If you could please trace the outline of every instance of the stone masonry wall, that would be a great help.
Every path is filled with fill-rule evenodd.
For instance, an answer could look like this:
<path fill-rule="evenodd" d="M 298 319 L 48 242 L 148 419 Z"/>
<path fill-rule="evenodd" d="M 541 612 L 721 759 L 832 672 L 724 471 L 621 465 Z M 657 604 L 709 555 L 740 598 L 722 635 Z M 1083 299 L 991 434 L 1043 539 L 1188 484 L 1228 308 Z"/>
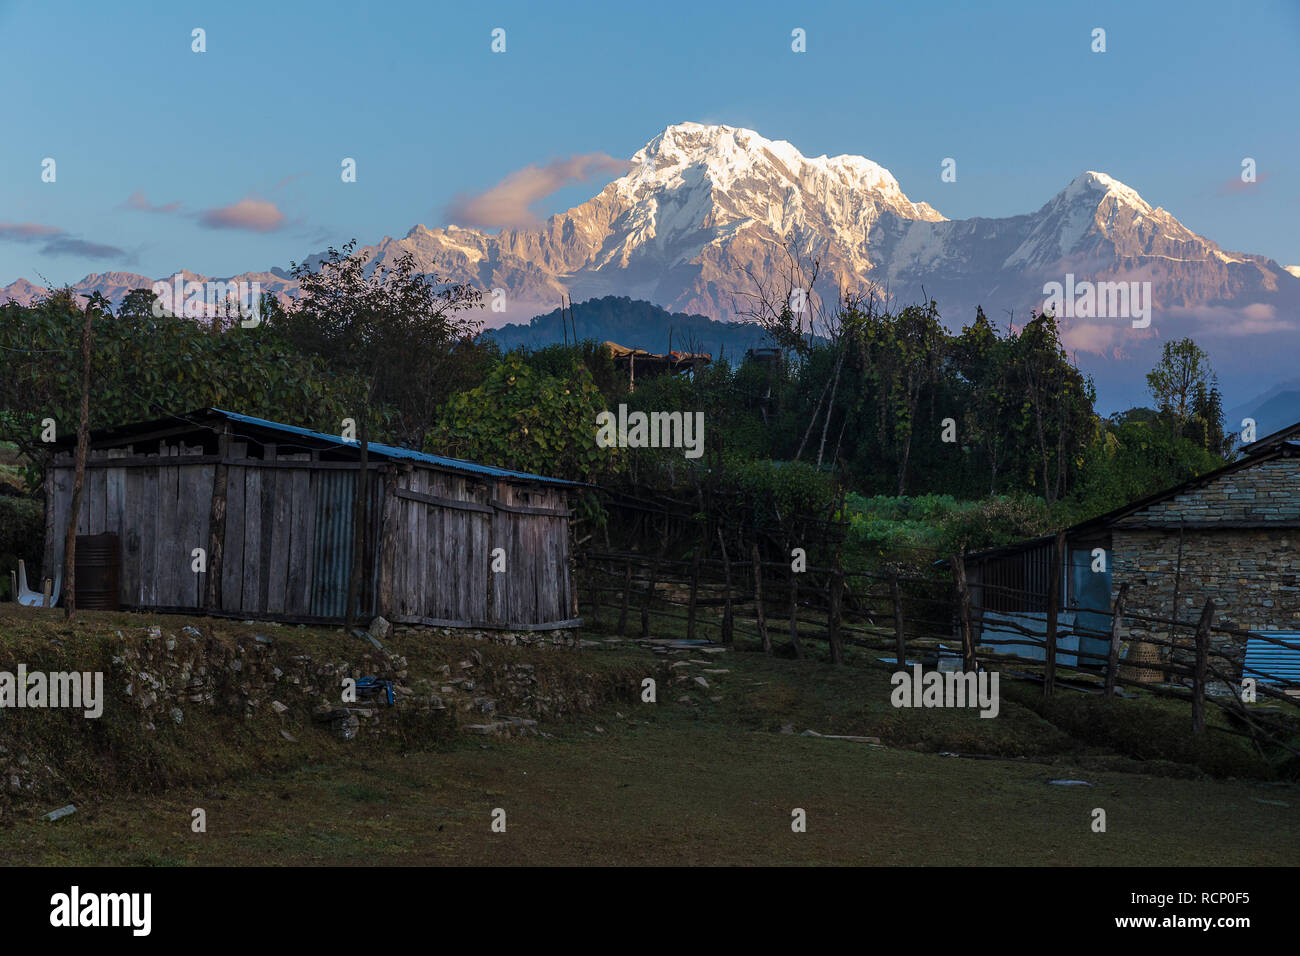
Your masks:
<path fill-rule="evenodd" d="M 1128 608 L 1137 613 L 1196 622 L 1207 598 L 1216 600 L 1215 624 L 1245 630 L 1300 629 L 1300 529 L 1185 531 L 1183 540 L 1180 576 L 1177 531 L 1153 530 L 1116 530 L 1112 538 L 1112 602 L 1121 583 L 1129 583 Z M 1226 635 L 1212 634 L 1211 647 L 1230 661 L 1233 674 L 1238 672 L 1244 658 L 1244 645 Z M 1168 640 L 1168 627 L 1141 628 L 1129 627 L 1128 640 L 1137 642 L 1151 636 Z M 1179 628 L 1179 642 L 1191 642 L 1190 634 Z M 1174 606 L 1176 581 L 1178 590 L 1176 615 Z"/>
<path fill-rule="evenodd" d="M 1281 458 L 1262 462 L 1219 478 L 1200 488 L 1196 488 L 1153 505 L 1121 520 L 1118 527 L 1139 523 L 1166 522 L 1175 527 L 1183 520 L 1189 523 L 1215 521 L 1247 522 L 1300 520 L 1300 458 Z"/>

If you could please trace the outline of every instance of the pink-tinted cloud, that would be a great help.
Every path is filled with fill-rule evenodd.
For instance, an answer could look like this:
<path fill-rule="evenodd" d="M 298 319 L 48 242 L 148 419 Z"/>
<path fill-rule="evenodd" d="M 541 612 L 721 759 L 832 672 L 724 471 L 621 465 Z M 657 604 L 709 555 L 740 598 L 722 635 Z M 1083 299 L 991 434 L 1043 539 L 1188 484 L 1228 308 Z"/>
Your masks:
<path fill-rule="evenodd" d="M 0 238 L 18 241 L 31 241 L 61 234 L 63 230 L 50 226 L 31 222 L 17 223 L 0 222 Z"/>
<path fill-rule="evenodd" d="M 180 203 L 175 201 L 160 205 L 150 204 L 142 190 L 135 190 L 123 204 L 124 208 L 141 211 L 168 214 L 176 212 L 180 209 Z"/>
<path fill-rule="evenodd" d="M 1218 191 L 1219 195 L 1226 195 L 1246 193 L 1256 190 L 1263 183 L 1271 177 L 1270 173 L 1266 172 L 1257 176 L 1256 181 L 1252 182 L 1245 182 L 1241 180 L 1240 176 L 1236 176 L 1221 184 Z"/>
<path fill-rule="evenodd" d="M 530 207 L 564 187 L 600 174 L 623 175 L 632 165 L 601 152 L 572 156 L 540 166 L 531 165 L 510 174 L 494 186 L 477 195 L 456 197 L 447 207 L 445 213 L 448 221 L 461 225 L 495 228 L 527 227 L 538 224 L 539 218 L 530 211 Z"/>
<path fill-rule="evenodd" d="M 1196 334 L 1208 337 L 1227 337 L 1234 338 L 1295 331 L 1298 325 L 1294 319 L 1279 315 L 1276 306 L 1266 303 L 1252 303 L 1240 308 L 1221 306 L 1200 306 L 1168 310 L 1171 316 L 1193 322 Z"/>
<path fill-rule="evenodd" d="M 214 229 L 234 229 L 262 233 L 270 233 L 282 228 L 287 221 L 285 216 L 274 203 L 252 197 L 247 197 L 231 205 L 207 210 L 199 214 L 198 218 L 201 225 Z"/>

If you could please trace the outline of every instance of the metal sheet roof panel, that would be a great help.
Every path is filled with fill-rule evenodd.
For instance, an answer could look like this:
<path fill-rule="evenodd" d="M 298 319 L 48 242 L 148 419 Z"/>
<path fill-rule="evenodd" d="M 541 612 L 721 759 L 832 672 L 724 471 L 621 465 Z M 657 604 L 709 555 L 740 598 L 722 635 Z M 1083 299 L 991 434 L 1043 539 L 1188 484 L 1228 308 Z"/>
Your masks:
<path fill-rule="evenodd" d="M 406 460 L 427 464 L 439 468 L 505 480 L 534 482 L 552 485 L 574 487 L 586 487 L 586 483 L 499 468 L 465 460 L 435 455 L 397 446 L 372 442 L 367 444 L 369 452 L 393 459 Z M 358 443 L 338 436 L 241 414 L 213 407 L 212 412 L 232 421 L 270 430 L 334 444 L 342 448 L 358 448 Z"/>

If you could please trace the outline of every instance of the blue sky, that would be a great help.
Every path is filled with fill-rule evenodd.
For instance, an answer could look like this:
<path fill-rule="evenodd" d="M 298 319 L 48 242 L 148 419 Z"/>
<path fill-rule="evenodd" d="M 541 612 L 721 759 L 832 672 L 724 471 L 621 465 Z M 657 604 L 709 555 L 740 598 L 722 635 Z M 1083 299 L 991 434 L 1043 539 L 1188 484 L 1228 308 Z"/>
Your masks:
<path fill-rule="evenodd" d="M 911 199 L 927 201 L 948 217 L 1001 216 L 1034 210 L 1086 168 L 1108 172 L 1222 246 L 1300 265 L 1300 68 L 1300 3 L 994 3 L 489 3 L 34 3 L 0 1 L 0 84 L 6 92 L 8 134 L 0 148 L 0 224 L 33 224 L 43 230 L 0 237 L 0 285 L 20 277 L 70 283 L 93 271 L 127 270 L 161 277 L 183 267 L 217 276 L 281 265 L 356 235 L 363 243 L 445 221 L 444 210 L 458 195 L 479 193 L 528 164 L 597 151 L 628 157 L 668 124 L 688 120 L 744 126 L 792 143 L 806 155 L 857 153 L 889 167 Z M 534 209 L 543 216 L 594 195 L 604 179 L 556 192 Z M 215 211 L 243 202 L 265 229 L 213 228 Z M 1244 156 L 1257 160 L 1259 180 L 1251 190 L 1235 189 Z M 344 185 L 338 173 L 344 156 L 358 160 L 358 182 Z M 939 181 L 944 157 L 958 160 L 957 183 Z M 807 30 L 807 54 L 789 51 L 794 27 Z M 1092 28 L 1107 30 L 1107 53 L 1090 52 Z M 206 29 L 207 53 L 191 53 L 192 28 Z M 57 160 L 57 182 L 40 182 L 43 158 Z M 494 27 L 506 29 L 506 53 L 489 51 Z M 135 193 L 160 212 L 127 207 Z"/>

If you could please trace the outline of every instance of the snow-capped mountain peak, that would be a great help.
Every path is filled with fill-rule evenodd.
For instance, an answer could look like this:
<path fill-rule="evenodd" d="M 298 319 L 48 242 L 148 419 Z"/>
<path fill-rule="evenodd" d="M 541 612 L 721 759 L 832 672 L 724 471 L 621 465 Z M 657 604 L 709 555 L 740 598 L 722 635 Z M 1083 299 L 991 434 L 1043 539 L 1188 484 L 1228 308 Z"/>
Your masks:
<path fill-rule="evenodd" d="M 788 277 L 788 250 L 821 263 L 822 294 L 884 286 L 898 300 L 934 297 L 952 321 L 964 321 L 979 303 L 987 310 L 1026 312 L 1040 303 L 1044 281 L 1061 281 L 1069 271 L 1081 277 L 1137 277 L 1153 282 L 1157 308 L 1233 303 L 1285 309 L 1300 301 L 1300 267 L 1283 268 L 1263 257 L 1224 252 L 1119 180 L 1101 171 L 1084 171 L 1034 212 L 1003 218 L 948 220 L 925 202 L 913 202 L 887 168 L 860 155 L 805 156 L 793 145 L 741 127 L 686 122 L 669 126 L 633 154 L 625 171 L 590 199 L 531 228 L 413 227 L 400 238 L 387 237 L 359 251 L 386 265 L 409 251 L 420 269 L 446 280 L 504 292 L 505 311 L 485 316 L 489 322 L 520 321 L 555 308 L 563 294 L 581 300 L 611 294 L 646 300 L 672 310 L 728 318 L 742 318 L 757 285 L 780 286 Z M 79 292 L 100 288 L 116 302 L 131 288 L 150 285 L 147 277 L 107 272 L 76 284 Z M 262 287 L 284 296 L 295 286 L 282 271 L 267 275 Z M 0 292 L 29 301 L 34 287 L 19 281 Z"/>

